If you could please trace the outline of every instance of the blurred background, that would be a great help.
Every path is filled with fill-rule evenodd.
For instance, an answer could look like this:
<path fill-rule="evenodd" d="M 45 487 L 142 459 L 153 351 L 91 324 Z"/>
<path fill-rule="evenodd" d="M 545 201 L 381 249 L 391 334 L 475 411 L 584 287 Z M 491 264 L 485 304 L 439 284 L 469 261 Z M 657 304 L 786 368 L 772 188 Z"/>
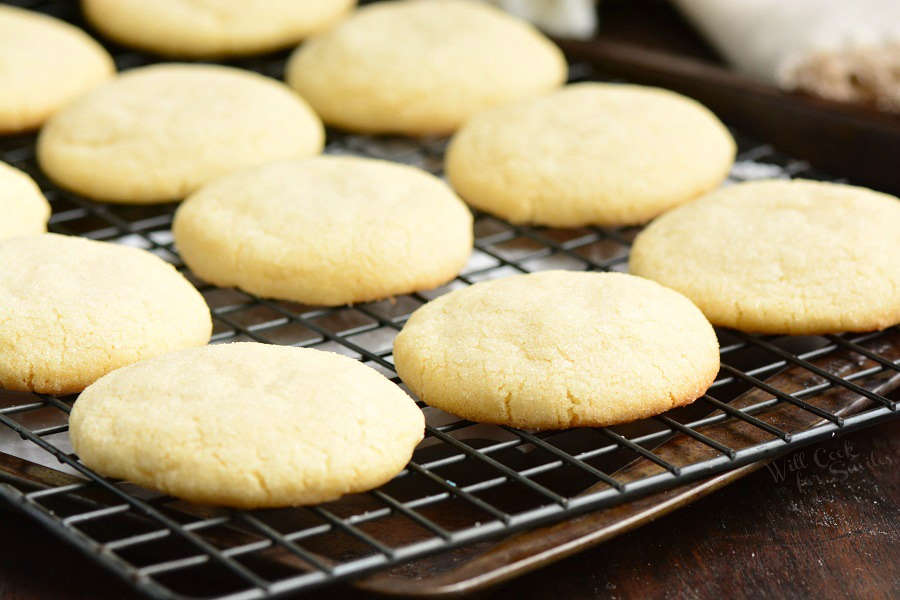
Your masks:
<path fill-rule="evenodd" d="M 822 0 L 617 0 L 491 0 L 509 10 L 525 16 L 555 37 L 571 60 L 583 60 L 605 76 L 672 89 L 699 100 L 734 127 L 837 176 L 893 192 L 900 191 L 896 157 L 900 155 L 900 3 L 893 0 L 864 0 L 853 2 Z"/>

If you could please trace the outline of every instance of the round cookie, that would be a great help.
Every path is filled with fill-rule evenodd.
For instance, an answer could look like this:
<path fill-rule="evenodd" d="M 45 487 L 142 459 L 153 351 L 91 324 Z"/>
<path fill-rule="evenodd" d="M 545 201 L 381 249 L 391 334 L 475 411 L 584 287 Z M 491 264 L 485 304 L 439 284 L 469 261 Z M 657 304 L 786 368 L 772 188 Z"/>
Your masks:
<path fill-rule="evenodd" d="M 716 191 L 658 218 L 635 239 L 628 265 L 632 273 L 655 280 L 690 297 L 714 324 L 750 332 L 797 335 L 878 330 L 900 322 L 900 199 L 859 187 L 803 180 L 768 180 L 737 184 Z"/>
<path fill-rule="evenodd" d="M 90 93 L 56 114 L 44 127 L 38 140 L 38 159 L 45 172 L 60 185 L 97 200 L 142 204 L 180 199 L 216 177 L 239 168 L 261 164 L 279 159 L 308 157 L 321 151 L 325 137 L 322 124 L 306 103 L 282 83 L 254 73 L 224 66 L 172 63 L 134 69 Z"/>
<path fill-rule="evenodd" d="M 14 133 L 37 128 L 51 115 L 70 101 L 112 76 L 115 71 L 114 63 L 106 51 L 83 31 L 65 22 L 39 13 L 8 6 L 0 6 L 0 91 L 0 134 Z"/>
<path fill-rule="evenodd" d="M 44 234 L 0 240 L 0 387 L 10 390 L 62 394 L 80 391 L 107 372 L 125 365 L 170 351 L 207 343 L 211 334 L 211 317 L 204 300 L 194 287 L 170 265 L 147 251 L 121 245 L 53 234 Z"/>
<path fill-rule="evenodd" d="M 583 83 L 568 86 L 557 92 L 481 113 L 470 120 L 452 139 L 446 157 L 446 173 L 453 187 L 469 204 L 515 223 L 530 223 L 561 227 L 592 225 L 611 226 L 642 223 L 719 185 L 725 179 L 733 162 L 736 146 L 727 130 L 711 112 L 693 100 L 663 89 L 621 84 Z"/>
<path fill-rule="evenodd" d="M 44 197 L 36 183 L 25 173 L 5 163 L 0 161 L 0 228 L 0 240 L 11 237 L 42 233 L 46 230 L 46 225 L 51 212 L 50 206 Z"/>
<path fill-rule="evenodd" d="M 184 262 L 201 278 L 222 287 L 235 286 L 257 295 L 320 305 L 335 305 L 367 301 L 435 287 L 453 278 L 464 267 L 473 246 L 472 214 L 445 183 L 420 169 L 385 161 L 351 157 L 324 156 L 305 160 L 282 161 L 235 173 L 210 183 L 185 201 L 178 209 L 172 226 L 176 243 Z"/>
<path fill-rule="evenodd" d="M 292 56 L 286 70 L 287 81 L 309 101 L 327 124 L 352 131 L 417 135 L 451 133 L 477 111 L 552 90 L 565 82 L 568 67 L 560 50 L 529 24 L 483 3 L 466 0 L 408 0 L 376 3 L 362 8 L 335 28 L 304 43 Z"/>
<path fill-rule="evenodd" d="M 332 501 L 344 494 L 366 491 L 384 484 L 404 468 L 424 433 L 424 415 L 408 395 L 378 372 L 348 357 L 312 349 L 249 343 L 237 343 L 190 349 L 147 360 L 112 372 L 84 390 L 74 405 L 69 423 L 72 445 L 82 461 L 101 474 L 130 481 L 192 502 L 246 508 L 279 507 Z"/>
<path fill-rule="evenodd" d="M 585 426 L 603 426 L 648 417 L 691 402 L 703 394 L 715 378 L 719 367 L 718 339 L 709 323 L 688 299 L 649 280 L 618 273 L 548 271 L 479 283 L 450 293 L 424 305 L 413 314 L 394 342 L 394 359 L 398 375 L 419 398 L 430 405 L 470 420 L 533 429 L 557 429 Z"/>
<path fill-rule="evenodd" d="M 294 45 L 310 34 L 325 30 L 345 15 L 355 5 L 355 0 L 206 0 L 200 2 L 177 0 L 82 0 L 83 11 L 87 19 L 104 35 L 122 44 L 169 56 L 198 58 L 260 53 Z"/>

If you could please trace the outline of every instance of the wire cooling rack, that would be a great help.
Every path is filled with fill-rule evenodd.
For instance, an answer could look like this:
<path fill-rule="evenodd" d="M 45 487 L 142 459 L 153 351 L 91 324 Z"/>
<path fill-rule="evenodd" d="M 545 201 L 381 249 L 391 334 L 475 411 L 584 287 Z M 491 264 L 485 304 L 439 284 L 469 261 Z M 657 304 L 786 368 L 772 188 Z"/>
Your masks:
<path fill-rule="evenodd" d="M 424 406 L 428 433 L 406 469 L 383 488 L 319 506 L 268 511 L 238 511 L 194 506 L 121 482 L 102 478 L 79 463 L 67 440 L 67 416 L 75 397 L 0 392 L 0 458 L 28 470 L 40 477 L 8 477 L 0 486 L 0 495 L 146 594 L 159 598 L 198 597 L 259 598 L 270 597 L 359 575 L 443 550 L 606 506 L 775 455 L 796 447 L 897 415 L 897 405 L 883 394 L 900 381 L 900 327 L 876 333 L 803 338 L 759 336 L 719 330 L 723 367 L 711 389 L 693 405 L 627 426 L 542 433 L 475 424 Z M 239 291 L 208 286 L 185 273 L 204 295 L 214 316 L 213 343 L 248 341 L 304 346 L 350 355 L 397 381 L 391 358 L 392 340 L 410 313 L 431 298 L 478 281 L 549 268 L 626 271 L 629 244 L 640 228 L 552 229 L 514 226 L 487 215 L 475 214 L 475 251 L 460 277 L 436 290 L 361 305 L 325 308 L 255 298 Z M 42 175 L 35 161 L 35 136 L 0 137 L 0 158 L 32 174 L 52 204 L 51 231 L 145 248 L 184 270 L 169 230 L 175 205 L 125 206 L 98 204 L 58 189 Z M 330 132 L 326 152 L 355 154 L 404 162 L 440 175 L 445 141 L 366 137 Z M 799 176 L 828 179 L 802 162 L 782 156 L 770 147 L 738 136 L 740 151 L 730 180 Z M 230 63 L 281 78 L 286 54 Z M 76 8 L 69 2 L 18 2 L 82 24 Z M 120 70 L 154 62 L 150 56 L 110 46 Z M 573 64 L 574 78 L 590 78 L 590 68 Z"/>

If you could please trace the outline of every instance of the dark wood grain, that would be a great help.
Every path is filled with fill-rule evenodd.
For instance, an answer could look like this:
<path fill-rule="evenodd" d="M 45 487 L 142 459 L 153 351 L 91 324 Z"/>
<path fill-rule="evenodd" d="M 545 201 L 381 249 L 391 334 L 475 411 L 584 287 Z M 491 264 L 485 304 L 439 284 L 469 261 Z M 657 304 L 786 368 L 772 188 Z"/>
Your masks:
<path fill-rule="evenodd" d="M 900 585 L 900 422 L 895 421 L 814 447 L 806 448 L 704 499 L 644 527 L 478 596 L 486 599 L 691 598 L 699 600 L 727 598 L 894 598 Z M 4 600 L 105 600 L 134 597 L 119 581 L 17 513 L 0 513 L 0 597 Z M 302 595 L 297 598 L 364 598 L 368 595 L 343 587 Z"/>
<path fill-rule="evenodd" d="M 896 422 L 820 446 L 806 449 L 773 464 L 782 470 L 797 466 L 783 481 L 766 468 L 707 498 L 651 524 L 549 568 L 521 578 L 487 597 L 502 598 L 727 598 L 744 599 L 777 598 L 850 598 L 885 599 L 897 596 L 900 585 L 900 481 L 896 471 L 900 465 L 900 425 Z M 849 459 L 835 456 L 849 447 Z"/>

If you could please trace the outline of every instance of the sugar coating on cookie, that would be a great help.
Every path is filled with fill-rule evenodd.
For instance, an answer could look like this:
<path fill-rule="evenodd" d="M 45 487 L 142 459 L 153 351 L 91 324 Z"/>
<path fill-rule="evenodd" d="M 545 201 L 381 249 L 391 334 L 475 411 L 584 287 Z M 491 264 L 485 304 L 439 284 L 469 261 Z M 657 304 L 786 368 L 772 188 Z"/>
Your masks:
<path fill-rule="evenodd" d="M 469 204 L 515 223 L 528 223 L 564 227 L 591 225 L 611 226 L 642 223 L 719 185 L 725 179 L 733 162 L 736 146 L 727 130 L 711 112 L 697 102 L 668 90 L 624 84 L 585 83 L 570 85 L 554 93 L 487 111 L 473 117 L 452 139 L 446 157 L 446 173 L 452 185 Z"/>
<path fill-rule="evenodd" d="M 0 240 L 17 236 L 36 234 L 44 232 L 51 212 L 50 206 L 37 185 L 27 174 L 3 162 L 0 162 Z"/>
<path fill-rule="evenodd" d="M 737 184 L 718 190 L 660 217 L 638 235 L 632 249 L 628 268 L 634 274 L 653 279 L 690 297 L 714 324 L 751 332 L 796 335 L 876 330 L 900 323 L 900 199 L 855 186 L 804 180 L 767 180 Z"/>
<path fill-rule="evenodd" d="M 424 415 L 408 395 L 378 372 L 348 357 L 312 349 L 249 343 L 238 343 L 183 350 L 116 370 L 85 389 L 74 405 L 69 423 L 72 445 L 84 463 L 105 476 L 122 478 L 193 502 L 244 508 L 276 507 L 320 503 L 383 485 L 404 468 L 424 433 Z"/>
<path fill-rule="evenodd" d="M 408 0 L 376 3 L 362 8 L 330 31 L 307 40 L 289 60 L 286 75 L 288 83 L 300 92 L 328 124 L 352 131 L 417 135 L 451 133 L 477 111 L 552 90 L 566 81 L 567 65 L 560 49 L 529 24 L 486 4 L 469 0 Z"/>
<path fill-rule="evenodd" d="M 175 215 L 173 230 L 179 253 L 198 277 L 220 286 L 235 286 L 260 296 L 292 300 L 308 304 L 331 305 L 368 301 L 436 287 L 453 278 L 465 265 L 473 245 L 472 214 L 443 181 L 419 169 L 385 161 L 353 157 L 326 156 L 303 160 L 281 161 L 230 175 L 210 183 L 185 201 Z"/>
<path fill-rule="evenodd" d="M 77 392 L 113 369 L 170 351 L 207 343 L 211 334 L 211 317 L 205 301 L 196 289 L 169 264 L 146 250 L 52 233 L 0 240 L 0 387 L 10 390 L 62 394 Z"/>
<path fill-rule="evenodd" d="M 115 67 L 110 55 L 85 32 L 67 23 L 40 13 L 7 6 L 0 6 L 0 115 L 0 134 L 13 133 L 37 128 L 51 115 L 70 101 L 114 75 Z"/>
<path fill-rule="evenodd" d="M 719 367 L 718 342 L 711 325 L 687 298 L 654 282 L 624 274 L 549 271 L 484 282 L 449 293 L 416 310 L 394 342 L 394 359 L 397 372 L 410 389 L 425 403 L 473 421 L 503 424 L 530 429 L 556 429 L 584 426 L 602 426 L 644 418 L 694 401 L 712 384 Z"/>
<path fill-rule="evenodd" d="M 182 0 L 81 0 L 86 18 L 104 35 L 126 45 L 174 57 L 214 57 L 260 53 L 294 45 L 309 35 L 327 29 L 344 16 L 355 4 L 355 0 L 207 0 L 186 2 Z"/>
<path fill-rule="evenodd" d="M 169 63 L 133 69 L 84 96 L 55 115 L 44 127 L 38 141 L 38 159 L 45 172 L 60 185 L 97 200 L 143 204 L 181 199 L 210 180 L 234 170 L 279 159 L 308 157 L 321 151 L 325 137 L 322 124 L 302 98 L 276 80 L 247 71 L 223 66 Z"/>

